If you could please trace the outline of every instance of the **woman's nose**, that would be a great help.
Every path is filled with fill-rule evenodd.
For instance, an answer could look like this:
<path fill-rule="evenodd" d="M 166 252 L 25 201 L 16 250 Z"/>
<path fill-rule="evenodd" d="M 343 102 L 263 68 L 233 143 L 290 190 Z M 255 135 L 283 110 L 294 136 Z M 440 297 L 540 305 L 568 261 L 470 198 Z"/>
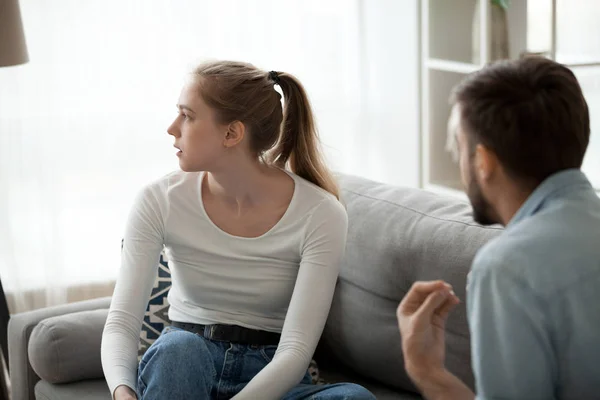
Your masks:
<path fill-rule="evenodd" d="M 176 121 L 172 121 L 174 122 L 168 127 L 167 132 L 170 135 L 176 137 L 179 135 L 179 130 L 176 124 Z"/>

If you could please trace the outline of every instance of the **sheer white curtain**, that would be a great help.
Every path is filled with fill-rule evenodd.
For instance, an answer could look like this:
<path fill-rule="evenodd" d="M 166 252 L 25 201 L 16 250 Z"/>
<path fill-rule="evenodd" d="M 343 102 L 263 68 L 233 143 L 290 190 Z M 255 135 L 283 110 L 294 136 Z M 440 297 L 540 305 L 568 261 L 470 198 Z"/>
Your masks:
<path fill-rule="evenodd" d="M 120 240 L 132 198 L 142 185 L 178 167 L 166 128 L 175 114 L 175 105 L 183 79 L 196 62 L 206 59 L 232 59 L 249 61 L 267 70 L 274 69 L 295 73 L 306 86 L 313 103 L 330 164 L 338 170 L 403 185 L 418 184 L 418 101 L 417 0 L 329 0 L 179 1 L 168 0 L 21 0 L 21 5 L 31 61 L 28 65 L 0 70 L 0 278 L 7 292 L 12 312 L 65 302 L 76 298 L 109 293 L 119 266 Z"/>

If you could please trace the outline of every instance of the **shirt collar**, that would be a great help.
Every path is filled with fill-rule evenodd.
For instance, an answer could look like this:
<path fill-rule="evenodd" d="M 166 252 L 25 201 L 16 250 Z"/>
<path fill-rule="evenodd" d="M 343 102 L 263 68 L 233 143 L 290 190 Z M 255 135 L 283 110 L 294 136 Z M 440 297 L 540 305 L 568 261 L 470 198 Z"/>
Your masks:
<path fill-rule="evenodd" d="M 553 197 L 564 188 L 576 185 L 586 185 L 591 186 L 590 182 L 582 172 L 578 169 L 569 169 L 555 173 L 542 182 L 532 193 L 527 199 L 510 221 L 507 227 L 512 226 L 525 219 L 535 214 L 544 208 L 545 201 Z"/>

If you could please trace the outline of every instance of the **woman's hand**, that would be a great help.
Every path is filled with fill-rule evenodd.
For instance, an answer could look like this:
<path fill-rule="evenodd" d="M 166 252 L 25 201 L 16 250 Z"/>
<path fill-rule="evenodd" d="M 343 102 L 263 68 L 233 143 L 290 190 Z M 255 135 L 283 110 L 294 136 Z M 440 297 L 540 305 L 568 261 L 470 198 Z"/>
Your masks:
<path fill-rule="evenodd" d="M 114 400 L 137 400 L 137 396 L 135 392 L 130 388 L 128 386 L 123 385 L 119 386 L 118 386 L 114 393 Z"/>

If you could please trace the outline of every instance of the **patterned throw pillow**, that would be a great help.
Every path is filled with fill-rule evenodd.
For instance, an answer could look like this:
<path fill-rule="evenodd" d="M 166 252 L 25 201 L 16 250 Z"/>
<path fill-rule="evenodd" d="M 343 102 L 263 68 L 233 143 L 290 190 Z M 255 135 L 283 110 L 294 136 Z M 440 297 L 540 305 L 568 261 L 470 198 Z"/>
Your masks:
<path fill-rule="evenodd" d="M 312 380 L 312 384 L 319 385 L 323 385 L 327 383 L 324 380 L 320 378 L 319 369 L 317 363 L 314 359 L 310 362 L 308 370 L 309 374 L 310 373 Z"/>
<path fill-rule="evenodd" d="M 159 264 L 158 275 L 153 287 L 149 303 L 145 313 L 140 335 L 140 340 L 138 350 L 138 360 L 141 360 L 145 352 L 158 338 L 163 329 L 171 324 L 168 315 L 169 305 L 167 297 L 171 284 L 171 275 L 168 264 L 168 260 L 163 249 L 160 255 Z M 316 361 L 312 360 L 309 366 L 309 372 L 312 378 L 313 384 L 324 384 L 323 380 L 319 378 L 319 370 Z"/>
<path fill-rule="evenodd" d="M 171 322 L 168 317 L 169 303 L 167 297 L 169 291 L 171 287 L 171 275 L 164 250 L 160 253 L 158 275 L 153 287 L 150 299 L 145 313 L 140 335 L 140 340 L 138 350 L 138 359 L 140 360 L 145 352 L 160 335 L 163 329 L 171 324 Z"/>

